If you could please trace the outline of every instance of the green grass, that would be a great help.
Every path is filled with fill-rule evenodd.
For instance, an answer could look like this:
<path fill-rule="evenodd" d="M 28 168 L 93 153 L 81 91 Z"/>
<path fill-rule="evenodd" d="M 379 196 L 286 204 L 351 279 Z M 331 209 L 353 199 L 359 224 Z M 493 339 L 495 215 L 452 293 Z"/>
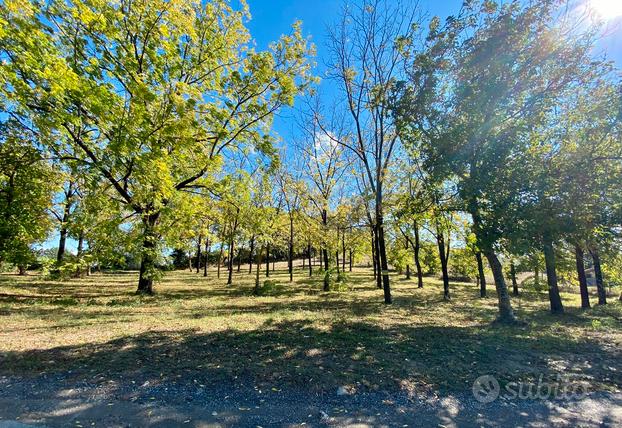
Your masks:
<path fill-rule="evenodd" d="M 263 296 L 252 295 L 254 276 L 236 273 L 233 286 L 226 286 L 224 273 L 219 281 L 213 271 L 208 278 L 186 271 L 168 273 L 158 285 L 154 297 L 134 296 L 136 273 L 97 274 L 80 280 L 56 282 L 33 276 L 0 275 L 0 374 L 34 375 L 71 372 L 71 376 L 89 381 L 102 377 L 176 382 L 188 380 L 206 385 L 219 382 L 242 382 L 265 388 L 301 387 L 333 392 L 338 385 L 349 385 L 356 389 L 424 391 L 468 389 L 476 377 L 491 373 L 503 382 L 574 373 L 585 377 L 595 389 L 619 389 L 622 384 L 622 305 L 613 296 L 611 305 L 580 311 L 578 294 L 564 292 L 565 316 L 550 316 L 546 296 L 526 294 L 512 300 L 517 314 L 528 325 L 508 328 L 491 323 L 496 317 L 496 297 L 492 289 L 488 299 L 480 299 L 475 284 L 452 283 L 452 301 L 443 302 L 441 283 L 428 279 L 423 289 L 416 289 L 416 282 L 393 277 L 394 305 L 383 305 L 381 291 L 376 289 L 368 269 L 359 268 L 349 275 L 349 291 L 322 293 L 320 277 L 310 278 L 300 269 L 291 285 L 285 270 L 278 270 L 269 277 L 274 282 Z"/>

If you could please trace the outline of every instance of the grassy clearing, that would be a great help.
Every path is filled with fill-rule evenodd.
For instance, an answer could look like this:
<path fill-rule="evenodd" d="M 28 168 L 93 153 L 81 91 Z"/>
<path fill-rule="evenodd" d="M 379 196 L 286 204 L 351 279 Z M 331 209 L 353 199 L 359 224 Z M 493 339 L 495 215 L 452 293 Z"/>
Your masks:
<path fill-rule="evenodd" d="M 404 390 L 415 392 L 468 389 L 476 377 L 491 373 L 503 381 L 535 379 L 540 375 L 577 374 L 588 380 L 594 389 L 619 389 L 622 384 L 622 306 L 618 302 L 586 311 L 579 310 L 579 295 L 563 293 L 566 316 L 550 316 L 546 297 L 527 294 L 513 300 L 518 316 L 529 323 L 526 327 L 514 328 L 491 325 L 496 313 L 496 296 L 479 300 L 475 284 L 452 283 L 452 302 L 443 302 L 441 283 L 429 279 L 423 289 L 416 289 L 416 282 L 394 277 L 394 304 L 386 307 L 367 269 L 358 268 L 349 276 L 353 291 L 322 293 L 320 277 L 310 278 L 300 269 L 291 285 L 284 268 L 270 275 L 279 285 L 262 297 L 252 296 L 253 276 L 236 273 L 234 286 L 226 287 L 224 275 L 219 281 L 212 272 L 208 278 L 189 272 L 170 272 L 157 287 L 157 295 L 150 297 L 134 296 L 136 273 L 99 274 L 80 280 L 58 283 L 34 276 L 0 275 L 0 374 L 34 375 L 69 372 L 72 377 L 88 381 L 120 378 L 156 382 L 194 382 L 205 386 L 217 382 L 249 383 L 260 388 L 300 387 L 329 392 L 341 384 L 357 389 Z"/>

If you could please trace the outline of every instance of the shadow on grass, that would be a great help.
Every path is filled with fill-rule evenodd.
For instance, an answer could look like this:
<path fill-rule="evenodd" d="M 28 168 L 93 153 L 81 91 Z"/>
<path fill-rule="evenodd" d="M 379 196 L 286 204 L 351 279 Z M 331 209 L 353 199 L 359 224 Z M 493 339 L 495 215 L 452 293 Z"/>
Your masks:
<path fill-rule="evenodd" d="M 337 322 L 322 329 L 305 320 L 276 323 L 269 318 L 260 328 L 250 331 L 230 330 L 208 333 L 191 330 L 147 332 L 114 340 L 106 343 L 59 347 L 47 350 L 30 350 L 26 352 L 7 352 L 0 359 L 0 374 L 25 375 L 44 372 L 61 373 L 71 370 L 73 376 L 87 380 L 103 373 L 107 378 L 158 382 L 168 379 L 198 382 L 208 385 L 243 382 L 253 385 L 287 385 L 321 391 L 333 391 L 338 385 L 352 385 L 360 389 L 380 390 L 445 391 L 468 389 L 476 377 L 490 373 L 502 382 L 535 379 L 540 375 L 553 379 L 555 375 L 572 373 L 592 379 L 591 383 L 614 386 L 622 384 L 619 371 L 605 371 L 604 366 L 621 366 L 620 353 L 588 340 L 580 343 L 557 335 L 535 335 L 528 329 L 497 328 L 490 326 L 458 327 L 425 326 L 384 328 L 363 322 Z"/>

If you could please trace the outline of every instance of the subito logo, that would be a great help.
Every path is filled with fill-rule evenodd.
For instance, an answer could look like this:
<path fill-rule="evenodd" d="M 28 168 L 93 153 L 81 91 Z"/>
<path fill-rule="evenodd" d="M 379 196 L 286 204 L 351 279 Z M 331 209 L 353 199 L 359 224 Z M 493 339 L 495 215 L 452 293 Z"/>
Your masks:
<path fill-rule="evenodd" d="M 499 383 L 496 378 L 490 375 L 485 375 L 477 378 L 474 382 L 472 387 L 472 391 L 475 398 L 479 401 L 483 403 L 490 403 L 497 399 L 499 395 L 500 391 L 500 387 Z"/>

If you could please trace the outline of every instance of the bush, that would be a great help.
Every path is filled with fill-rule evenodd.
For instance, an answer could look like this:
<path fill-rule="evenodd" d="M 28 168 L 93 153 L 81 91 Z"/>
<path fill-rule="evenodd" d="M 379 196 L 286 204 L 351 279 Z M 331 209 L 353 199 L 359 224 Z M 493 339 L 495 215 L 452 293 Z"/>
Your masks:
<path fill-rule="evenodd" d="M 274 280 L 266 279 L 263 284 L 256 292 L 257 295 L 271 295 L 278 294 L 283 291 L 283 285 Z"/>

